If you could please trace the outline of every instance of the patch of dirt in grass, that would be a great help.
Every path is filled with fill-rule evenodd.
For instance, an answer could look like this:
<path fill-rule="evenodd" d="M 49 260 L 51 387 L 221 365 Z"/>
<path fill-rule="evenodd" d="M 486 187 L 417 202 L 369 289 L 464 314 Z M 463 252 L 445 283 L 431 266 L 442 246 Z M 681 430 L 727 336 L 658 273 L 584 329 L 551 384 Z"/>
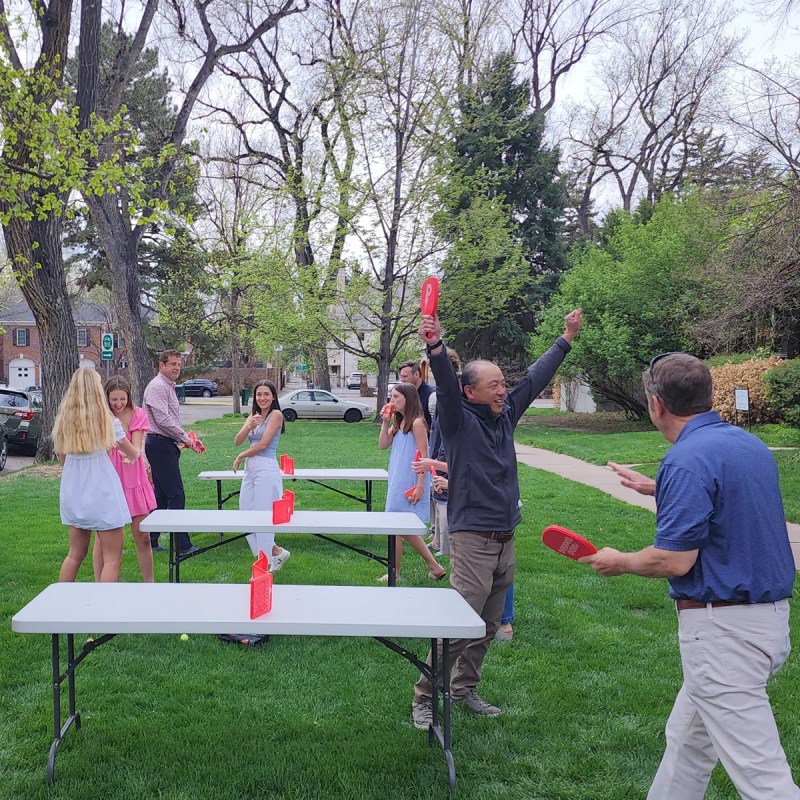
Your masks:
<path fill-rule="evenodd" d="M 522 426 L 536 426 L 580 432 L 607 433 L 622 433 L 655 431 L 654 425 L 648 420 L 630 420 L 623 413 L 615 412 L 597 412 L 595 413 L 565 413 L 545 415 L 524 416 L 518 425 Z"/>
<path fill-rule="evenodd" d="M 18 471 L 9 475 L 9 477 L 42 478 L 61 478 L 62 468 L 59 464 L 45 464 L 36 466 Z"/>

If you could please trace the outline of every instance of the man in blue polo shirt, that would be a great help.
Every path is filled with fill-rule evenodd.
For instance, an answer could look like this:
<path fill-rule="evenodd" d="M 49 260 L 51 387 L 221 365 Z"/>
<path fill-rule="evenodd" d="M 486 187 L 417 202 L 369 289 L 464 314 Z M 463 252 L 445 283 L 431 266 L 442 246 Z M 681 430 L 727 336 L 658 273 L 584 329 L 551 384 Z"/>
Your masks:
<path fill-rule="evenodd" d="M 712 377 L 703 362 L 682 352 L 656 355 L 643 377 L 651 421 L 672 444 L 654 480 L 612 463 L 623 485 L 656 497 L 657 513 L 655 545 L 635 553 L 622 553 L 609 547 L 581 560 L 605 576 L 633 574 L 649 577 L 667 577 L 678 612 L 679 640 L 684 680 L 666 727 L 666 749 L 647 800 L 702 800 L 714 765 L 720 760 L 743 800 L 800 800 L 779 736 L 766 689 L 767 679 L 781 667 L 789 652 L 789 604 L 795 576 L 775 462 L 767 447 L 754 436 L 721 420 L 712 410 Z"/>

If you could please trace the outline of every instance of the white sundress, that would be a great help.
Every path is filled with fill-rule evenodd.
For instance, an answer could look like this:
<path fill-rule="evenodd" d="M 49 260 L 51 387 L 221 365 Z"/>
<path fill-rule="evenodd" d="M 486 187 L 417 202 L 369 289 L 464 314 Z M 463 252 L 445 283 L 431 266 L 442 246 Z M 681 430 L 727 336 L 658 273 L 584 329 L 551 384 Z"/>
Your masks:
<path fill-rule="evenodd" d="M 86 530 L 104 531 L 122 527 L 132 521 L 119 477 L 106 451 L 101 450 L 86 454 L 66 454 L 60 486 L 60 515 L 63 524 Z M 125 432 L 119 419 L 114 417 L 115 441 L 125 438 Z"/>

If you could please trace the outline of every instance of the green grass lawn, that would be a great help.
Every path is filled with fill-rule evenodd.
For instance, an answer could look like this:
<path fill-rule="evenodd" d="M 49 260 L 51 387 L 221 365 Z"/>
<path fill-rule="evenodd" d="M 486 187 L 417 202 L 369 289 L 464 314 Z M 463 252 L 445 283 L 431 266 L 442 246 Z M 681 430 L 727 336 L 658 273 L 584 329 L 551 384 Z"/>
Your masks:
<path fill-rule="evenodd" d="M 32 800 L 146 799 L 313 798 L 447 798 L 447 776 L 443 756 L 410 722 L 411 688 L 417 677 L 411 665 L 372 640 L 277 636 L 255 651 L 221 643 L 214 637 L 120 636 L 90 655 L 78 669 L 78 703 L 84 726 L 68 735 L 59 752 L 55 787 L 46 788 L 45 765 L 51 738 L 50 638 L 11 633 L 10 617 L 56 577 L 67 548 L 67 534 L 58 519 L 58 479 L 26 471 L 0 479 L 5 556 L 0 567 L 2 613 L 9 622 L 0 629 L 0 798 Z M 517 618 L 513 643 L 491 645 L 480 692 L 506 712 L 498 719 L 477 719 L 462 709 L 454 709 L 453 745 L 459 780 L 457 797 L 465 799 L 620 800 L 643 798 L 662 753 L 664 724 L 681 680 L 674 620 L 665 582 L 628 577 L 608 580 L 543 548 L 538 538 L 543 527 L 553 522 L 571 526 L 603 545 L 634 549 L 652 541 L 653 515 L 557 476 L 520 466 L 524 521 L 518 532 Z M 294 455 L 297 467 L 385 466 L 389 457 L 377 449 L 377 428 L 367 424 L 299 422 L 289 425 L 280 450 Z M 279 538 L 293 553 L 277 580 L 288 583 L 371 584 L 383 571 L 367 559 L 309 536 Z M 189 506 L 215 508 L 215 484 L 194 480 L 201 469 L 228 469 L 233 459 L 234 419 L 196 424 L 209 450 L 204 455 L 184 454 L 182 462 Z M 770 686 L 788 760 L 800 769 L 800 664 L 795 656 Z M 245 582 L 253 558 L 243 540 L 189 561 L 182 569 L 183 581 Z M 358 508 L 354 501 L 297 481 L 297 508 Z M 421 560 L 408 551 L 402 572 L 407 585 L 429 586 Z M 706 798 L 732 800 L 737 796 L 719 769 Z M 122 579 L 139 581 L 134 549 L 127 537 Z M 166 558 L 157 554 L 157 580 L 166 580 Z M 423 656 L 428 643 L 413 639 L 404 643 Z M 382 507 L 385 488 L 376 486 L 376 508 Z M 92 580 L 88 561 L 78 579 Z"/>
<path fill-rule="evenodd" d="M 603 465 L 611 461 L 624 464 L 637 464 L 637 470 L 652 477 L 670 446 L 650 423 L 626 420 L 623 414 L 610 413 L 580 414 L 554 411 L 550 409 L 531 409 L 524 417 L 516 432 L 516 440 L 523 444 L 569 455 L 594 464 Z M 794 451 L 774 451 L 774 455 L 779 467 L 787 519 L 800 524 L 800 450 Z M 752 426 L 752 432 L 770 447 L 800 447 L 800 429 L 773 424 Z"/>

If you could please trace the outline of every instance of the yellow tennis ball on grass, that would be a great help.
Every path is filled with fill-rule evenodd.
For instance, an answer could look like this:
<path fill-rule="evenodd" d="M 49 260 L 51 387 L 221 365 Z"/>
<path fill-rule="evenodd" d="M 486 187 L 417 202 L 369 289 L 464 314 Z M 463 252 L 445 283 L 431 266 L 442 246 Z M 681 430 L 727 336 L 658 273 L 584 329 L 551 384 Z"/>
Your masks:
<path fill-rule="evenodd" d="M 185 634 L 185 633 L 180 636 L 180 640 L 185 642 L 189 640 L 189 638 L 188 634 Z"/>

